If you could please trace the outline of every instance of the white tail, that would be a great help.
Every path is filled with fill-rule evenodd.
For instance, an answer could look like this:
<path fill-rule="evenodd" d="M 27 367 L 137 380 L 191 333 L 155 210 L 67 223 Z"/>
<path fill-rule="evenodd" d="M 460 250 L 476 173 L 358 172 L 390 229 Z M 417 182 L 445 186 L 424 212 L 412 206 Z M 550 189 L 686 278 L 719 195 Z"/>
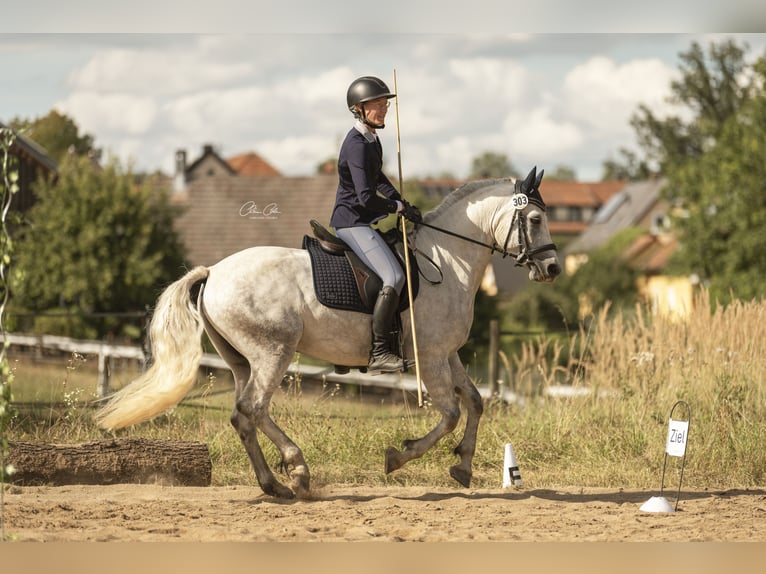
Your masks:
<path fill-rule="evenodd" d="M 197 309 L 190 296 L 190 289 L 193 284 L 207 278 L 209 272 L 206 267 L 200 266 L 194 268 L 183 277 L 169 286 L 160 296 L 149 327 L 149 334 L 153 359 L 153 364 L 146 372 L 113 395 L 108 402 L 96 415 L 96 421 L 101 428 L 113 430 L 139 423 L 161 414 L 177 404 L 191 389 L 196 379 L 202 354 L 201 336 L 203 331 L 203 325 Z"/>

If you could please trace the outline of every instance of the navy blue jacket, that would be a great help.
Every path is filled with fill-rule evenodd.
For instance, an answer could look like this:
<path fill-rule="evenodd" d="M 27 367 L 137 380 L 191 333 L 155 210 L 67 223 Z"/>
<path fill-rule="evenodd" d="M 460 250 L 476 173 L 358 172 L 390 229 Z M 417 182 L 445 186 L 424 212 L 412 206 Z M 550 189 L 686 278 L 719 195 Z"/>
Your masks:
<path fill-rule="evenodd" d="M 369 225 L 397 211 L 397 200 L 402 201 L 401 196 L 382 171 L 383 162 L 382 155 L 382 148 L 378 140 L 370 142 L 356 128 L 352 128 L 348 133 L 340 149 L 338 161 L 339 184 L 330 223 L 334 229 Z"/>

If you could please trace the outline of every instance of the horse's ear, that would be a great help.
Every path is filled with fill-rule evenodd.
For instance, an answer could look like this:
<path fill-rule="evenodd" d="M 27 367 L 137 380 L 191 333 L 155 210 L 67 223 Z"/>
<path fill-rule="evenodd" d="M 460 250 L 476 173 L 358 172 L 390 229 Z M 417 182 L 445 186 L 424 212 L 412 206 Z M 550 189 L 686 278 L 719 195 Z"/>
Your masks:
<path fill-rule="evenodd" d="M 533 184 L 535 180 L 536 176 L 536 166 L 531 169 L 528 175 L 525 179 L 522 184 L 521 189 L 523 193 L 527 193 L 531 190 L 534 189 Z"/>
<path fill-rule="evenodd" d="M 544 169 L 542 169 L 537 175 L 534 186 L 534 189 L 539 189 L 539 187 L 542 181 L 544 173 Z"/>

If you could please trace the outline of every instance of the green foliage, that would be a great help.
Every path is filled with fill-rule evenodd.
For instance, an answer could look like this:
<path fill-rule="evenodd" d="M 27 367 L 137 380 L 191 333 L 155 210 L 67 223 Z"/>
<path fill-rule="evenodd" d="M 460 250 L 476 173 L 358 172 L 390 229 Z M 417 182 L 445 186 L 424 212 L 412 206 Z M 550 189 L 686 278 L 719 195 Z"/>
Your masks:
<path fill-rule="evenodd" d="M 660 117 L 645 105 L 641 105 L 631 121 L 644 157 L 623 151 L 627 163 L 605 162 L 605 177 L 633 178 L 646 176 L 646 165 L 652 165 L 669 183 L 662 192 L 673 207 L 670 215 L 680 246 L 669 263 L 668 271 L 677 274 L 696 274 L 719 301 L 758 297 L 764 294 L 762 277 L 766 271 L 766 256 L 754 231 L 761 228 L 766 220 L 766 172 L 763 159 L 766 148 L 766 60 L 763 56 L 751 64 L 746 57 L 747 45 L 728 40 L 718 44 L 711 43 L 706 52 L 697 42 L 680 55 L 680 77 L 671 84 L 671 102 L 679 105 L 685 113 Z"/>
<path fill-rule="evenodd" d="M 675 268 L 688 273 L 696 273 L 704 279 L 715 299 L 726 301 L 735 298 L 749 299 L 764 296 L 763 276 L 766 272 L 766 254 L 759 231 L 766 223 L 766 93 L 750 100 L 722 126 L 714 146 L 699 157 L 691 159 L 670 174 L 670 187 L 675 198 L 683 207 L 673 219 L 674 226 L 685 240 L 673 260 Z M 761 60 L 760 71 L 766 70 L 766 60 Z"/>
<path fill-rule="evenodd" d="M 652 174 L 650 169 L 646 161 L 639 158 L 637 154 L 625 148 L 621 148 L 619 151 L 622 161 L 616 160 L 611 158 L 604 161 L 602 165 L 602 181 L 616 180 L 631 181 L 640 181 L 648 179 Z"/>
<path fill-rule="evenodd" d="M 480 179 L 510 177 L 518 177 L 519 173 L 505 154 L 487 151 L 478 156 L 473 159 L 469 179 Z"/>
<path fill-rule="evenodd" d="M 573 328 L 579 324 L 581 308 L 585 305 L 595 310 L 607 306 L 614 312 L 633 308 L 637 301 L 636 282 L 639 274 L 621 257 L 625 250 L 643 231 L 638 228 L 628 228 L 615 236 L 604 245 L 588 254 L 588 260 L 580 266 L 574 274 L 565 274 L 558 278 L 552 288 L 546 285 L 529 285 L 504 307 L 514 328 L 541 329 L 552 331 Z"/>
<path fill-rule="evenodd" d="M 575 181 L 577 178 L 575 169 L 569 166 L 563 165 L 556 165 L 553 170 L 545 170 L 545 179 L 548 180 L 571 181 Z"/>
<path fill-rule="evenodd" d="M 18 191 L 18 173 L 15 159 L 11 157 L 10 150 L 15 138 L 14 131 L 3 127 L 0 131 L 0 218 L 0 333 L 2 337 L 0 352 L 0 542 L 5 541 L 4 514 L 4 487 L 6 479 L 13 473 L 14 469 L 5 463 L 9 448 L 7 429 L 14 415 L 14 410 L 11 404 L 13 398 L 11 390 L 13 375 L 8 359 L 4 324 L 6 306 L 9 296 L 8 275 L 13 247 L 6 223 L 6 218 L 13 194 Z"/>
<path fill-rule="evenodd" d="M 474 301 L 474 314 L 468 340 L 464 346 L 459 350 L 459 355 L 464 364 L 471 367 L 470 372 L 475 373 L 479 371 L 483 372 L 488 361 L 489 325 L 491 320 L 499 317 L 498 300 L 497 296 L 490 296 L 480 289 Z"/>
<path fill-rule="evenodd" d="M 635 129 L 639 144 L 645 153 L 647 160 L 659 166 L 660 173 L 668 174 L 686 161 L 704 154 L 716 140 L 728 118 L 734 116 L 743 104 L 751 99 L 752 95 L 761 89 L 744 60 L 746 46 L 740 46 L 730 40 L 719 44 L 711 44 L 707 56 L 699 44 L 693 43 L 689 50 L 680 54 L 681 64 L 681 78 L 671 84 L 671 101 L 691 110 L 693 117 L 689 121 L 676 114 L 662 119 L 657 116 L 645 105 L 641 106 L 630 122 Z"/>
<path fill-rule="evenodd" d="M 11 126 L 18 131 L 23 130 L 27 137 L 43 147 L 46 151 L 57 163 L 61 163 L 71 153 L 78 155 L 87 155 L 91 153 L 100 154 L 94 147 L 94 138 L 88 134 L 81 134 L 77 125 L 72 119 L 52 109 L 47 115 L 31 120 L 27 120 L 16 118 L 10 122 Z"/>
<path fill-rule="evenodd" d="M 39 200 L 28 214 L 29 225 L 24 228 L 18 246 L 18 266 L 21 273 L 13 286 L 18 306 L 33 312 L 52 310 L 91 313 L 113 313 L 142 310 L 152 303 L 163 286 L 176 278 L 184 263 L 182 244 L 173 228 L 174 211 L 164 191 L 154 188 L 150 180 L 138 186 L 131 172 L 125 171 L 114 161 L 103 168 L 97 167 L 88 159 L 69 156 L 60 167 L 60 174 L 57 183 L 38 181 L 36 189 Z M 99 338 L 108 334 L 103 331 L 119 334 L 126 321 L 117 321 L 114 325 L 82 324 L 82 330 L 97 329 Z"/>

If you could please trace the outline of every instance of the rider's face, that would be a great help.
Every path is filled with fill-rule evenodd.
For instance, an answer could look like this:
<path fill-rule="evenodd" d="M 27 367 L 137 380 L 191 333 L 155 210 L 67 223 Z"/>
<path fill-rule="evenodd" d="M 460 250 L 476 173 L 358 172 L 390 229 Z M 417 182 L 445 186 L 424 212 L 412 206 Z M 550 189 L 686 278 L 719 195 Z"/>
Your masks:
<path fill-rule="evenodd" d="M 388 111 L 389 101 L 387 98 L 379 98 L 364 103 L 363 106 L 366 119 L 371 123 L 377 125 L 383 125 L 385 122 L 385 117 Z"/>

